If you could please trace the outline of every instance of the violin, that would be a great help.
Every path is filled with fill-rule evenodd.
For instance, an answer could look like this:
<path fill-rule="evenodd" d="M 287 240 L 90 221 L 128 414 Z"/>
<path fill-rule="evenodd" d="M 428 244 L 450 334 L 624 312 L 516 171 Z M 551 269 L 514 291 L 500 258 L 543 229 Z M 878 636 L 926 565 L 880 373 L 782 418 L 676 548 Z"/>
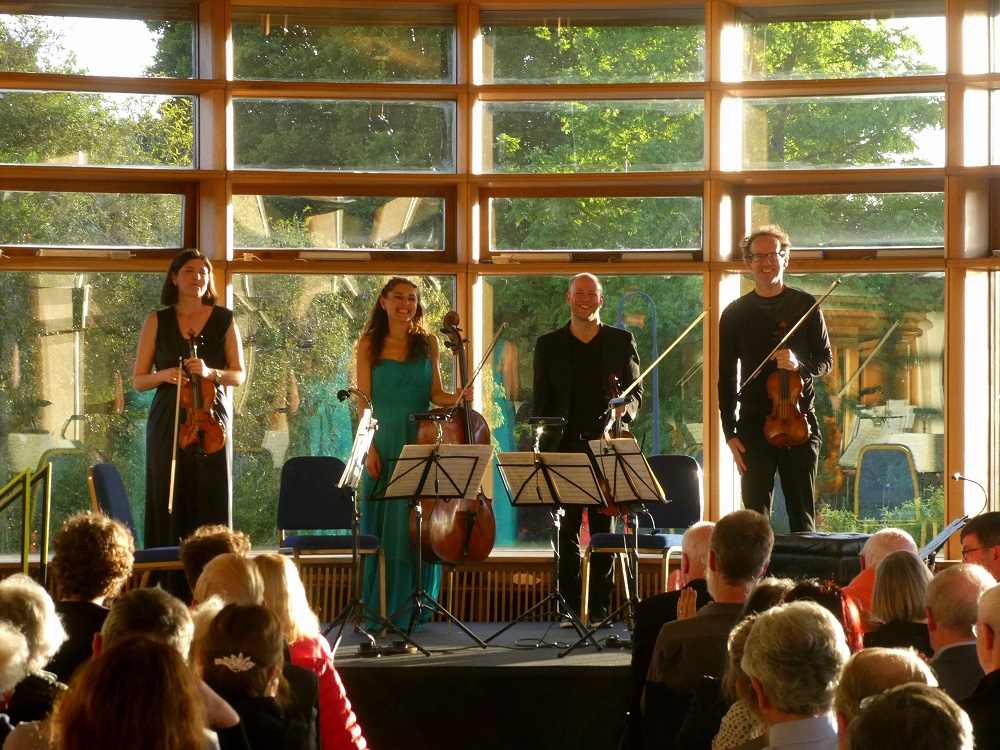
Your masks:
<path fill-rule="evenodd" d="M 625 517 L 624 507 L 614 502 L 614 495 L 606 477 L 601 476 L 598 481 L 599 486 L 608 504 L 598 509 L 604 515 L 612 517 Z M 616 417 L 611 423 L 607 432 L 607 437 L 611 439 L 626 438 L 635 440 L 634 435 L 623 428 L 622 417 Z M 610 374 L 608 383 L 609 399 L 614 399 L 620 397 L 619 381 L 617 375 Z"/>
<path fill-rule="evenodd" d="M 496 523 L 492 507 L 492 500 L 480 488 L 474 496 L 451 498 L 420 498 L 424 520 L 420 540 L 416 539 L 416 511 L 411 512 L 410 527 L 411 544 L 420 544 L 422 558 L 427 562 L 453 564 L 483 561 L 488 557 L 495 543 Z M 453 408 L 436 409 L 437 414 L 451 412 L 450 418 L 439 423 L 442 429 L 441 442 L 456 444 L 491 444 L 491 436 L 486 419 L 464 402 Z M 467 373 L 464 344 L 459 326 L 460 318 L 456 312 L 450 311 L 445 315 L 442 331 L 448 335 L 447 346 L 456 358 L 459 368 L 460 382 L 467 385 Z M 421 422 L 418 427 L 417 444 L 437 443 L 437 429 L 430 422 Z"/>
<path fill-rule="evenodd" d="M 213 409 L 216 397 L 215 384 L 197 375 L 188 373 L 188 380 L 179 387 L 180 404 L 185 408 L 185 422 L 179 426 L 178 444 L 183 449 L 195 450 L 203 454 L 212 454 L 224 448 L 226 438 L 225 429 Z M 190 358 L 198 358 L 197 344 L 193 332 L 188 337 Z"/>
<path fill-rule="evenodd" d="M 768 395 L 772 403 L 772 410 L 765 419 L 765 435 L 768 441 L 775 446 L 786 447 L 801 445 L 809 439 L 811 432 L 810 426 L 799 406 L 803 383 L 798 373 L 784 369 L 780 369 L 769 375 L 766 384 Z"/>

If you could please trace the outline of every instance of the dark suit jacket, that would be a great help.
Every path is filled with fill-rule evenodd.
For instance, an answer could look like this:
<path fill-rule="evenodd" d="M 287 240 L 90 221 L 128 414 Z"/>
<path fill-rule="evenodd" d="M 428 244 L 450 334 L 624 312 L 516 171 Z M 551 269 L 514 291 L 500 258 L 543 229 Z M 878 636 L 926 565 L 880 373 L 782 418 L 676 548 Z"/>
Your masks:
<path fill-rule="evenodd" d="M 572 392 L 571 383 L 575 376 L 570 355 L 571 332 L 568 324 L 562 328 L 539 337 L 535 350 L 533 364 L 534 368 L 532 416 L 569 418 Z M 634 339 L 630 332 L 602 324 L 600 362 L 594 364 L 606 376 L 617 375 L 621 391 L 627 389 L 640 375 L 639 359 Z M 560 430 L 552 429 L 543 434 L 541 448 L 544 452 L 557 450 L 562 437 Z M 634 418 L 641 402 L 642 388 L 641 383 L 630 394 L 634 399 L 628 403 L 623 421 L 628 422 Z"/>
<path fill-rule="evenodd" d="M 976 750 L 992 750 L 1000 747 L 1000 691 L 1000 669 L 986 675 L 980 682 L 975 692 L 967 698 L 959 702 L 960 707 L 966 711 L 972 724 Z"/>
<path fill-rule="evenodd" d="M 944 647 L 936 653 L 930 664 L 938 679 L 939 687 L 957 702 L 971 696 L 985 675 L 978 659 L 975 641 Z"/>

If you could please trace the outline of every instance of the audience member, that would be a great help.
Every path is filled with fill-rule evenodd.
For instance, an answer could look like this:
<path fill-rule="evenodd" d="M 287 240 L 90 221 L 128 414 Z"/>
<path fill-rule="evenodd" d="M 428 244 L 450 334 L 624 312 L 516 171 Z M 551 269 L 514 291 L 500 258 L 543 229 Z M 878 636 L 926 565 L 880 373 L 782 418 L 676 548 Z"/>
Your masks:
<path fill-rule="evenodd" d="M 202 644 L 202 666 L 204 680 L 239 712 L 251 747 L 255 750 L 269 750 L 273 748 L 315 750 L 316 744 L 310 742 L 309 720 L 297 711 L 289 693 L 288 685 L 282 674 L 284 639 L 278 619 L 269 609 L 259 605 L 229 604 L 223 608 L 213 620 Z"/>
<path fill-rule="evenodd" d="M 70 688 L 60 701 L 53 718 L 60 750 L 132 750 L 139 747 L 148 747 L 160 750 L 187 750 L 217 746 L 214 733 L 208 730 L 205 710 L 196 679 L 178 652 L 167 643 L 144 636 L 132 636 L 116 643 L 80 669 Z"/>
<path fill-rule="evenodd" d="M 336 750 L 345 749 L 362 750 L 367 747 L 342 681 L 334 665 L 334 658 L 327 640 L 321 635 L 318 618 L 310 608 L 305 590 L 296 567 L 288 557 L 277 554 L 261 554 L 252 559 L 262 576 L 267 606 L 277 617 L 287 642 L 292 663 L 313 671 L 319 679 L 319 716 L 320 744 L 323 750 Z"/>
<path fill-rule="evenodd" d="M 834 693 L 844 664 L 849 655 L 842 627 L 828 610 L 811 601 L 795 601 L 761 613 L 752 627 L 745 645 L 741 668 L 750 678 L 757 701 L 758 710 L 768 730 L 768 748 L 810 748 L 816 750 L 835 750 L 837 746 L 837 726 L 832 711 Z"/>
<path fill-rule="evenodd" d="M 188 585 L 193 593 L 197 581 L 208 562 L 221 554 L 236 553 L 248 558 L 251 550 L 251 540 L 245 533 L 231 529 L 227 526 L 219 524 L 212 524 L 199 527 L 187 537 L 181 540 L 179 547 L 180 558 Z"/>
<path fill-rule="evenodd" d="M 971 696 L 958 703 L 968 714 L 972 724 L 976 747 L 981 750 L 1000 747 L 1000 652 L 1000 586 L 993 586 L 980 597 L 975 633 L 978 657 L 985 675 Z"/>
<path fill-rule="evenodd" d="M 16 574 L 0 581 L 0 620 L 5 620 L 22 633 L 27 641 L 29 652 L 27 675 L 17 684 L 7 706 L 7 713 L 12 724 L 42 719 L 49 714 L 58 695 L 67 687 L 44 668 L 65 640 L 66 634 L 56 612 L 52 599 L 42 586 L 26 575 Z"/>
<path fill-rule="evenodd" d="M 864 646 L 901 647 L 913 647 L 929 659 L 933 654 L 926 619 L 925 601 L 927 586 L 933 576 L 925 563 L 914 553 L 900 550 L 889 555 L 878 565 L 872 599 L 871 615 L 879 625 L 864 636 Z"/>
<path fill-rule="evenodd" d="M 759 613 L 753 613 L 741 620 L 729 635 L 729 656 L 725 673 L 722 680 L 722 695 L 730 705 L 720 723 L 717 731 L 710 744 L 712 750 L 727 750 L 740 747 L 766 734 L 766 728 L 756 708 L 756 698 L 749 677 L 742 669 L 741 665 L 747 638 Z"/>
<path fill-rule="evenodd" d="M 921 657 L 912 649 L 870 647 L 853 654 L 846 662 L 835 694 L 834 706 L 838 724 L 841 749 L 846 747 L 846 731 L 849 724 L 858 713 L 863 700 L 896 686 L 915 682 L 933 686 L 938 685 L 934 674 Z"/>
<path fill-rule="evenodd" d="M 968 716 L 945 692 L 933 687 L 916 683 L 908 683 L 890 689 L 872 697 L 849 727 L 846 747 L 852 750 L 973 750 L 973 737 Z"/>
<path fill-rule="evenodd" d="M 51 568 L 59 597 L 55 607 L 67 633 L 67 639 L 46 668 L 66 684 L 77 667 L 92 655 L 92 642 L 107 617 L 109 600 L 116 597 L 132 574 L 134 550 L 132 535 L 123 524 L 102 514 L 85 512 L 70 517 L 65 521 L 53 540 L 54 556 Z"/>
<path fill-rule="evenodd" d="M 828 610 L 842 627 L 850 653 L 855 653 L 864 647 L 864 638 L 860 613 L 853 599 L 832 581 L 821 582 L 815 579 L 810 579 L 798 583 L 783 596 L 784 603 L 803 600 L 813 601 Z"/>
<path fill-rule="evenodd" d="M 642 709 L 644 722 L 657 741 L 668 747 L 672 745 L 696 686 L 703 676 L 721 676 L 726 660 L 729 634 L 740 615 L 747 597 L 764 571 L 769 560 L 774 538 L 769 520 L 757 512 L 744 509 L 727 514 L 717 524 L 711 536 L 707 580 L 712 602 L 704 606 L 691 618 L 666 623 L 661 629 L 654 648 L 643 697 Z"/>
<path fill-rule="evenodd" d="M 0 745 L 6 739 L 12 728 L 9 717 L 5 711 L 9 700 L 17 684 L 27 675 L 28 669 L 29 650 L 26 637 L 7 621 L 0 621 Z"/>
<path fill-rule="evenodd" d="M 845 592 L 853 598 L 861 613 L 863 626 L 866 632 L 872 629 L 875 625 L 868 620 L 877 567 L 885 557 L 894 552 L 905 550 L 915 553 L 918 551 L 913 538 L 903 530 L 896 528 L 886 528 L 875 532 L 866 542 L 860 554 L 861 572 L 844 588 Z"/>
<path fill-rule="evenodd" d="M 980 565 L 988 571 L 996 581 L 1000 581 L 1000 512 L 994 511 L 979 514 L 970 519 L 961 530 L 960 537 L 962 545 L 962 558 L 964 562 Z"/>
<path fill-rule="evenodd" d="M 971 695 L 984 676 L 977 654 L 974 627 L 977 619 L 979 598 L 996 583 L 982 566 L 962 563 L 945 569 L 936 574 L 928 585 L 925 601 L 930 642 L 934 655 L 930 663 L 937 676 L 939 685 L 953 700 L 960 701 Z"/>
<path fill-rule="evenodd" d="M 682 592 L 678 590 L 655 595 L 642 599 L 635 608 L 632 641 L 633 646 L 631 661 L 632 692 L 629 710 L 626 747 L 641 748 L 643 725 L 641 711 L 641 699 L 651 658 L 660 629 L 666 623 L 677 619 L 678 605 Z M 705 580 L 708 562 L 710 540 L 715 523 L 699 522 L 688 528 L 682 536 L 680 573 L 682 588 L 695 592 L 695 609 L 701 608 L 711 600 Z"/>
<path fill-rule="evenodd" d="M 225 603 L 264 604 L 264 586 L 258 569 L 248 558 L 238 553 L 225 553 L 212 558 L 206 565 L 202 573 L 197 580 L 194 590 L 194 599 L 197 604 L 218 595 Z"/>

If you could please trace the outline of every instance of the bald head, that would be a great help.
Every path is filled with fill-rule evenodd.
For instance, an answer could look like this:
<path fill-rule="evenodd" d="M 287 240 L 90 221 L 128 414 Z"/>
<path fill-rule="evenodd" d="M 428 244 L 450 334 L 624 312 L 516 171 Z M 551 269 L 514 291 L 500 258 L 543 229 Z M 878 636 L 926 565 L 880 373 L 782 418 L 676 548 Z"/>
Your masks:
<path fill-rule="evenodd" d="M 918 550 L 912 537 L 903 530 L 895 528 L 887 528 L 878 531 L 869 538 L 863 547 L 860 557 L 863 569 L 876 568 L 882 560 L 891 553 L 904 550 L 917 554 Z"/>
<path fill-rule="evenodd" d="M 682 552 L 681 575 L 684 586 L 693 580 L 705 578 L 708 565 L 711 538 L 715 524 L 710 522 L 699 522 L 686 529 L 682 539 Z"/>

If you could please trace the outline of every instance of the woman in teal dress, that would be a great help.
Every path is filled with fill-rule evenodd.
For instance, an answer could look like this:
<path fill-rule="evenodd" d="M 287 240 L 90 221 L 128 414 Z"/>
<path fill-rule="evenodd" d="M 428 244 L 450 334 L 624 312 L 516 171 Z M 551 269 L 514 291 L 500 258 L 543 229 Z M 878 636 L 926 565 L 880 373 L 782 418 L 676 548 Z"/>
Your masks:
<path fill-rule="evenodd" d="M 386 560 L 386 613 L 398 627 L 408 627 L 412 610 L 397 611 L 413 590 L 414 565 L 409 536 L 409 503 L 401 499 L 373 500 L 371 495 L 384 491 L 403 445 L 416 443 L 417 423 L 409 419 L 412 414 L 427 411 L 430 403 L 440 406 L 451 406 L 457 396 L 442 389 L 440 373 L 438 340 L 429 334 L 417 286 L 406 278 L 393 277 L 383 288 L 357 347 L 357 383 L 359 390 L 370 397 L 378 428 L 367 456 L 367 471 L 362 488 L 362 532 L 380 536 Z M 375 562 L 369 558 L 365 568 L 363 600 L 373 611 L 378 611 L 378 573 Z M 440 567 L 432 565 L 423 565 L 422 588 L 437 600 L 440 588 Z M 471 388 L 464 393 L 467 400 L 472 398 Z"/>

